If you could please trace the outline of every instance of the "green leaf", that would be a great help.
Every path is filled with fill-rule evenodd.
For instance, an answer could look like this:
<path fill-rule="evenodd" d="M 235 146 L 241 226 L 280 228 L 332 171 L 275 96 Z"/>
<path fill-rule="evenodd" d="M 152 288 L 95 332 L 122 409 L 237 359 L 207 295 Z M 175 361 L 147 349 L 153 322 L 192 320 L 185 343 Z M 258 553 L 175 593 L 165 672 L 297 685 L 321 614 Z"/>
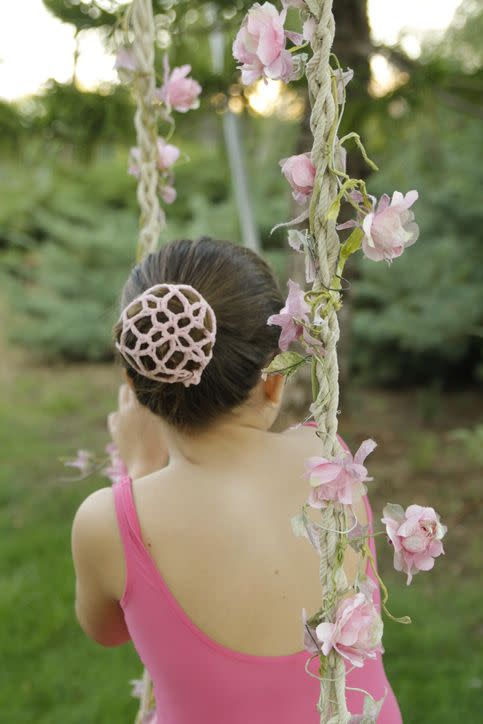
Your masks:
<path fill-rule="evenodd" d="M 359 250 L 364 233 L 360 227 L 356 227 L 352 232 L 346 240 L 342 246 L 341 251 L 341 256 L 346 259 L 352 254 Z"/>
<path fill-rule="evenodd" d="M 268 367 L 263 370 L 263 375 L 280 374 L 287 376 L 287 377 L 294 373 L 298 368 L 306 362 L 306 357 L 303 356 L 296 352 L 291 352 L 289 351 L 278 354 L 272 361 Z"/>

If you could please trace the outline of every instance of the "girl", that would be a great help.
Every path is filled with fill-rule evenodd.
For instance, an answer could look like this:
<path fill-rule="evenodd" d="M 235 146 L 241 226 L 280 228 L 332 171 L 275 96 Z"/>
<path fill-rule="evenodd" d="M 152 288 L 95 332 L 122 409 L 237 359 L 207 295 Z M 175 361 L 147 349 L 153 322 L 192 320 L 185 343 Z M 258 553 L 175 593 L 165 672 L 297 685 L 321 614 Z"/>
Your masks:
<path fill-rule="evenodd" d="M 283 306 L 283 300 L 267 264 L 251 251 L 234 244 L 203 238 L 197 241 L 174 241 L 141 261 L 131 273 L 122 292 L 121 317 L 113 331 L 127 383 L 120 387 L 118 411 L 109 416 L 109 429 L 130 474 L 112 486 L 95 492 L 81 504 L 74 521 L 72 539 L 76 577 L 76 614 L 85 633 L 103 646 L 117 646 L 131 640 L 153 680 L 158 724 L 318 724 L 319 681 L 303 669 L 310 654 L 303 649 L 302 608 L 311 613 L 320 607 L 321 594 L 313 548 L 293 535 L 289 519 L 299 511 L 309 489 L 302 477 L 304 458 L 320 454 L 320 441 L 308 426 L 278 434 L 270 432 L 282 402 L 284 379 L 280 375 L 263 379 L 262 370 L 278 351 L 278 331 L 266 321 Z M 402 720 L 379 656 L 348 675 L 347 685 L 368 690 L 377 700 L 386 695 L 379 721 L 394 724 Z M 348 548 L 344 565 L 349 581 L 354 581 L 360 563 L 358 555 Z M 371 523 L 370 505 L 363 499 L 354 511 L 362 524 Z M 362 693 L 347 691 L 350 711 L 362 711 Z M 309 668 L 317 673 L 317 658 Z"/>

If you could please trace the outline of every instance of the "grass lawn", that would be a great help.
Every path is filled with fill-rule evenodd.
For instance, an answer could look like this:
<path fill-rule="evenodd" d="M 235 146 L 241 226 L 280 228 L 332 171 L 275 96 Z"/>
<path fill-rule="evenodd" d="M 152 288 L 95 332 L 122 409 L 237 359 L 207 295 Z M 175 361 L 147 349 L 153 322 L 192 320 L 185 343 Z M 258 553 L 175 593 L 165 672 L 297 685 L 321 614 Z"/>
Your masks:
<path fill-rule="evenodd" d="M 101 476 L 70 484 L 59 479 L 70 472 L 62 467 L 60 457 L 73 457 L 78 447 L 102 451 L 107 440 L 105 414 L 115 406 L 118 374 L 109 366 L 43 368 L 6 364 L 0 370 L 0 465 L 0 617 L 0 720 L 13 724 L 122 724 L 132 722 L 138 703 L 130 697 L 129 679 L 140 676 L 141 668 L 131 645 L 107 650 L 87 640 L 76 623 L 73 608 L 74 583 L 70 555 L 70 527 L 76 507 L 93 490 L 107 483 Z M 399 394 L 356 390 L 347 397 L 341 423 L 342 432 L 351 445 L 371 435 L 381 444 L 370 467 L 376 478 L 371 498 L 377 518 L 384 502 L 433 504 L 449 526 L 445 559 L 438 560 L 433 574 L 419 574 L 410 588 L 391 569 L 390 553 L 381 551 L 380 567 L 391 591 L 390 607 L 395 615 L 410 614 L 414 626 L 402 626 L 387 621 L 385 634 L 386 668 L 400 702 L 406 724 L 449 724 L 482 721 L 483 686 L 481 591 L 477 579 L 482 560 L 477 544 L 481 528 L 476 463 L 467 460 L 461 448 L 448 442 L 447 430 L 461 426 L 469 427 L 476 418 L 476 405 L 473 394 L 434 400 L 419 392 Z"/>

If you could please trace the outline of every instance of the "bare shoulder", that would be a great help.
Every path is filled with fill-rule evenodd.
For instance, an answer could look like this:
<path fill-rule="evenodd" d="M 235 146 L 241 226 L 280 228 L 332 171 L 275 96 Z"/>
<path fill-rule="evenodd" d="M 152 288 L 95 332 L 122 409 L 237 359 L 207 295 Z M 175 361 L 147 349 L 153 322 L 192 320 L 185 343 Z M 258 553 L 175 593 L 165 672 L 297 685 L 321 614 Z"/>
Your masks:
<path fill-rule="evenodd" d="M 85 551 L 91 551 L 95 554 L 100 555 L 107 549 L 111 549 L 116 543 L 118 537 L 117 532 L 117 524 L 112 487 L 105 487 L 94 492 L 85 499 L 79 507 L 75 515 L 72 528 L 72 542 L 73 548 L 80 547 Z"/>
<path fill-rule="evenodd" d="M 292 441 L 301 448 L 301 452 L 307 450 L 312 456 L 318 449 L 320 453 L 320 442 L 317 436 L 315 426 L 307 425 L 299 425 L 289 428 L 281 433 L 280 433 L 283 438 L 288 441 Z"/>

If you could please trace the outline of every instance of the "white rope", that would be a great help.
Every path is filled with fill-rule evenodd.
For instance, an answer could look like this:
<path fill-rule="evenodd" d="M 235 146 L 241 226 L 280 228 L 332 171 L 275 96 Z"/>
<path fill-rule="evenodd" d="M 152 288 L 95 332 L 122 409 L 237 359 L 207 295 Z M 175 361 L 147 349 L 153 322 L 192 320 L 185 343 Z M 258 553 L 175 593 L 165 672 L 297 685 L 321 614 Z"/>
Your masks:
<path fill-rule="evenodd" d="M 137 137 L 137 143 L 140 153 L 140 173 L 137 190 L 137 196 L 141 211 L 140 220 L 140 228 L 137 252 L 138 261 L 157 247 L 160 231 L 164 223 L 164 214 L 160 206 L 157 193 L 159 173 L 157 167 L 158 149 L 157 151 L 158 117 L 155 106 L 154 94 L 156 83 L 154 64 L 154 47 L 155 27 L 151 0 L 133 0 L 131 11 L 131 21 L 134 34 L 133 51 L 138 73 L 133 89 L 136 99 L 135 125 Z"/>
<path fill-rule="evenodd" d="M 130 16 L 134 37 L 132 48 L 138 73 L 132 87 L 136 100 L 136 110 L 134 120 L 140 157 L 139 156 L 140 171 L 137 189 L 137 196 L 140 208 L 140 227 L 136 256 L 137 262 L 156 249 L 161 229 L 164 225 L 165 217 L 158 200 L 158 187 L 159 173 L 157 165 L 158 153 L 157 143 L 158 131 L 158 118 L 154 101 L 154 93 L 156 85 L 155 66 L 155 27 L 151 0 L 133 0 Z M 152 682 L 148 672 L 145 668 L 142 679 L 142 691 L 138 713 L 134 724 L 144 724 L 153 704 Z"/>
<path fill-rule="evenodd" d="M 329 134 L 335 119 L 335 102 L 332 95 L 329 57 L 335 31 L 331 0 L 306 0 L 307 6 L 318 22 L 312 43 L 314 52 L 307 66 L 309 96 L 312 106 L 310 122 L 314 140 L 311 156 L 316 170 L 313 205 L 313 230 L 318 246 L 320 272 L 314 288 L 318 290 L 330 287 L 338 258 L 339 242 L 334 221 L 327 221 L 325 217 L 332 201 L 337 193 L 336 179 L 328 170 L 329 154 Z M 140 173 L 137 195 L 141 210 L 140 231 L 137 254 L 138 260 L 156 248 L 164 218 L 158 199 L 157 142 L 157 116 L 153 102 L 155 86 L 154 59 L 154 22 L 151 0 L 132 0 L 132 25 L 134 33 L 133 51 L 139 73 L 134 88 L 136 103 L 135 125 L 140 156 Z M 319 389 L 313 408 L 325 456 L 332 457 L 341 451 L 337 440 L 338 378 L 337 344 L 339 337 L 339 327 L 336 311 L 332 306 L 328 313 L 324 342 L 325 354 L 323 362 L 317 362 L 316 372 Z M 330 595 L 338 589 L 334 574 L 340 531 L 348 528 L 344 508 L 333 503 L 322 512 L 320 539 L 321 547 L 320 580 L 328 605 L 333 608 L 335 597 Z M 332 652 L 328 658 L 328 669 L 321 683 L 319 706 L 321 724 L 326 724 L 330 721 L 345 724 L 349 718 L 345 698 L 345 668 L 341 657 Z M 141 724 L 148 714 L 152 701 L 152 684 L 146 670 L 143 676 L 143 691 L 136 724 Z"/>
<path fill-rule="evenodd" d="M 329 289 L 335 273 L 339 249 L 339 241 L 334 221 L 327 221 L 326 216 L 329 208 L 337 193 L 336 179 L 328 168 L 330 153 L 329 135 L 335 121 L 336 111 L 331 85 L 332 81 L 329 59 L 335 32 L 335 25 L 332 9 L 332 0 L 305 0 L 317 23 L 312 42 L 313 54 L 307 65 L 309 97 L 312 106 L 310 123 L 313 139 L 311 158 L 316 170 L 311 213 L 313 220 L 313 232 L 317 243 L 319 262 L 319 275 L 314 284 L 314 290 Z M 336 311 L 331 304 L 328 310 L 327 325 L 323 340 L 325 349 L 323 362 L 316 361 L 316 373 L 319 390 L 312 408 L 323 450 L 323 455 L 329 458 L 340 454 L 340 446 L 337 439 L 337 414 L 339 398 L 337 344 L 339 337 L 339 326 Z M 336 592 L 342 585 L 335 577 L 337 549 L 341 531 L 347 530 L 346 514 L 342 505 L 334 503 L 322 511 L 320 539 L 321 558 L 319 571 L 326 615 L 330 617 L 333 612 Z M 327 659 L 328 668 L 322 680 L 318 708 L 320 715 L 320 724 L 326 724 L 330 721 L 345 724 L 349 719 L 345 695 L 345 668 L 342 658 L 333 651 Z"/>

